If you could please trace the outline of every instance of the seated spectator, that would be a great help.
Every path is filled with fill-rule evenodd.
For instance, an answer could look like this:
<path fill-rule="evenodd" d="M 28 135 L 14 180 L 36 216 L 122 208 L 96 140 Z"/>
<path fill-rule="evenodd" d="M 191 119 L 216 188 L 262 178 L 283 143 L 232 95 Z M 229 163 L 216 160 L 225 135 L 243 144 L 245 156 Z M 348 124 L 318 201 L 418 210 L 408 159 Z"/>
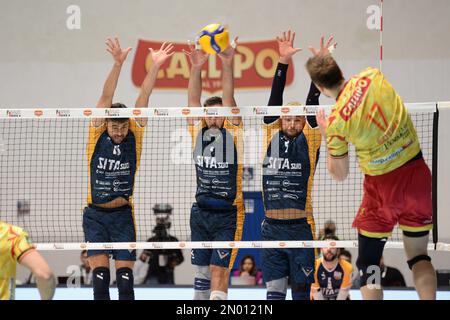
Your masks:
<path fill-rule="evenodd" d="M 311 287 L 311 295 L 313 300 L 345 300 L 349 299 L 349 291 L 351 287 L 351 277 L 353 270 L 351 263 L 339 258 L 339 248 L 321 248 L 322 257 L 316 260 L 314 278 L 315 282 Z M 338 241 L 337 236 L 328 235 L 321 239 L 327 241 L 333 240 Z"/>
<path fill-rule="evenodd" d="M 402 274 L 398 269 L 384 265 L 384 257 L 382 257 L 380 262 L 381 276 L 381 283 L 382 287 L 406 287 L 406 284 L 404 278 Z"/>
<path fill-rule="evenodd" d="M 253 255 L 247 255 L 241 260 L 239 270 L 234 271 L 232 275 L 232 284 L 254 285 L 258 285 L 262 284 L 262 273 L 259 269 L 258 271 L 256 265 Z"/>

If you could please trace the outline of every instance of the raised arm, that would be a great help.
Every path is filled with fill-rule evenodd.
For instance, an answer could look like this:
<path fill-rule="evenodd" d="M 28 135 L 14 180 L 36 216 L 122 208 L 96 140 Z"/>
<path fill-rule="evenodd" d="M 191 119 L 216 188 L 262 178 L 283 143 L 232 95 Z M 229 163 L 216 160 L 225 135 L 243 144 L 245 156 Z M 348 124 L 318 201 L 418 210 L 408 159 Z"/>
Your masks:
<path fill-rule="evenodd" d="M 183 50 L 183 51 L 189 58 L 191 66 L 189 82 L 188 89 L 188 107 L 201 107 L 202 78 L 201 75 L 202 68 L 204 64 L 208 59 L 209 55 L 205 53 L 200 49 L 196 49 L 194 44 L 189 44 L 189 51 Z M 196 120 L 189 117 L 188 122 L 189 124 L 193 124 Z"/>
<path fill-rule="evenodd" d="M 236 106 L 236 102 L 234 96 L 234 81 L 233 66 L 234 56 L 235 56 L 238 37 L 237 36 L 234 40 L 222 53 L 218 54 L 219 57 L 222 61 L 222 88 L 223 92 L 222 99 L 222 103 L 224 106 L 231 107 Z M 241 121 L 241 117 L 231 117 L 230 120 L 234 125 L 239 125 Z"/>
<path fill-rule="evenodd" d="M 283 33 L 279 38 L 277 35 L 276 39 L 278 43 L 279 55 L 279 62 L 276 69 L 272 84 L 271 92 L 268 104 L 270 106 L 279 106 L 283 104 L 283 96 L 286 80 L 287 73 L 289 62 L 294 54 L 302 50 L 303 49 L 298 48 L 294 48 L 295 32 L 291 32 L 291 30 Z M 276 116 L 274 117 L 265 117 L 264 120 L 265 123 L 270 123 L 278 119 L 280 117 Z"/>
<path fill-rule="evenodd" d="M 157 77 L 158 72 L 160 68 L 168 58 L 174 54 L 173 49 L 174 47 L 172 43 L 166 44 L 168 43 L 164 42 L 158 51 L 154 51 L 151 47 L 150 49 L 151 57 L 153 62 L 151 67 L 146 76 L 141 86 L 140 92 L 138 97 L 135 103 L 135 108 L 147 108 L 149 103 L 149 98 L 155 85 Z M 142 127 L 146 126 L 148 119 L 146 118 L 136 118 L 136 120 L 139 124 Z"/>
<path fill-rule="evenodd" d="M 109 37 L 106 42 L 107 47 L 106 49 L 112 56 L 114 60 L 113 66 L 104 84 L 101 96 L 97 103 L 97 108 L 107 108 L 111 107 L 113 98 L 117 85 L 122 66 L 132 48 L 122 49 L 119 42 L 118 37 L 113 40 Z M 103 124 L 104 120 L 105 119 L 97 118 L 92 120 L 93 125 L 97 127 Z"/>

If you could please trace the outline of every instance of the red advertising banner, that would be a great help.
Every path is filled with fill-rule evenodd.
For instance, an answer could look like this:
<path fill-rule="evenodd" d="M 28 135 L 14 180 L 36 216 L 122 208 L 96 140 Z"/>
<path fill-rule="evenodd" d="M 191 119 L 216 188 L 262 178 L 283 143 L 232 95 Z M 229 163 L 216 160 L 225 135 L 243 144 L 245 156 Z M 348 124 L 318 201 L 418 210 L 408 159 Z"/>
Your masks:
<path fill-rule="evenodd" d="M 234 66 L 235 90 L 258 89 L 270 89 L 278 61 L 278 45 L 275 39 L 267 41 L 263 41 L 239 43 L 235 57 Z M 165 89 L 187 90 L 190 71 L 190 65 L 189 58 L 183 53 L 182 49 L 188 50 L 188 44 L 174 43 L 175 54 L 166 61 L 164 65 L 160 68 L 156 88 Z M 144 40 L 139 40 L 132 68 L 132 81 L 135 86 L 140 87 L 148 70 L 152 67 L 152 62 L 149 47 L 158 50 L 163 42 L 158 41 Z M 212 94 L 221 91 L 221 59 L 213 54 L 205 64 L 202 71 L 203 86 L 203 90 Z M 292 84 L 294 76 L 294 68 L 291 60 L 287 75 L 286 87 Z"/>

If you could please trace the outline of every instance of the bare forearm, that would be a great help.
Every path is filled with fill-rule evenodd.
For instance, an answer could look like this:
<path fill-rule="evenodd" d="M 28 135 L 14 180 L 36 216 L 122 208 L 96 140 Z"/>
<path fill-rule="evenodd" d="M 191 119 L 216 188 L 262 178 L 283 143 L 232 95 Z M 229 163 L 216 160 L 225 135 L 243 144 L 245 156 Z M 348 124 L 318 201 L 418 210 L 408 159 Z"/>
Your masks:
<path fill-rule="evenodd" d="M 141 86 L 140 93 L 138 99 L 137 99 L 135 107 L 139 108 L 148 107 L 149 102 L 149 98 L 151 94 L 156 83 L 157 75 L 159 70 L 158 66 L 153 65 L 147 74 Z"/>
<path fill-rule="evenodd" d="M 320 290 L 316 290 L 313 294 L 314 301 L 315 300 L 324 300 L 324 298 Z"/>
<path fill-rule="evenodd" d="M 349 168 L 348 155 L 343 156 L 345 157 L 339 158 L 333 158 L 333 157 L 329 155 L 328 158 L 328 169 L 333 179 L 337 181 L 344 181 L 347 177 L 348 176 Z"/>
<path fill-rule="evenodd" d="M 37 282 L 37 286 L 40 294 L 41 300 L 51 300 L 53 297 L 55 292 L 56 282 L 56 280 L 52 273 L 49 278 L 43 278 L 37 277 L 36 282 Z"/>
<path fill-rule="evenodd" d="M 339 292 L 337 297 L 336 300 L 346 300 L 349 294 L 349 289 L 341 289 Z"/>
<path fill-rule="evenodd" d="M 202 87 L 201 68 L 196 67 L 192 67 L 191 70 L 189 81 L 188 90 L 188 105 L 191 106 L 201 106 L 201 97 Z"/>
<path fill-rule="evenodd" d="M 222 98 L 224 107 L 225 106 L 235 106 L 234 95 L 234 82 L 233 67 L 232 63 L 228 64 L 223 63 L 222 74 L 222 79 L 223 96 Z"/>
<path fill-rule="evenodd" d="M 117 85 L 121 70 L 122 65 L 115 62 L 104 84 L 101 97 L 97 106 L 100 107 L 110 107 Z"/>

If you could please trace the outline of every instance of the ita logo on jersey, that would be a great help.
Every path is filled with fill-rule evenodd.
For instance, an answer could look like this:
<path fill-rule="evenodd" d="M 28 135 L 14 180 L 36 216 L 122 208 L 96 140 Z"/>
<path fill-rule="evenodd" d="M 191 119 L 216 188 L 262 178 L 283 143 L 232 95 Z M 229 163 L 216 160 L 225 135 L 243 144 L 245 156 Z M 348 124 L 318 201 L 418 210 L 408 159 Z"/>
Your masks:
<path fill-rule="evenodd" d="M 113 155 L 115 155 L 120 156 L 121 154 L 120 145 L 115 145 L 113 149 Z"/>

